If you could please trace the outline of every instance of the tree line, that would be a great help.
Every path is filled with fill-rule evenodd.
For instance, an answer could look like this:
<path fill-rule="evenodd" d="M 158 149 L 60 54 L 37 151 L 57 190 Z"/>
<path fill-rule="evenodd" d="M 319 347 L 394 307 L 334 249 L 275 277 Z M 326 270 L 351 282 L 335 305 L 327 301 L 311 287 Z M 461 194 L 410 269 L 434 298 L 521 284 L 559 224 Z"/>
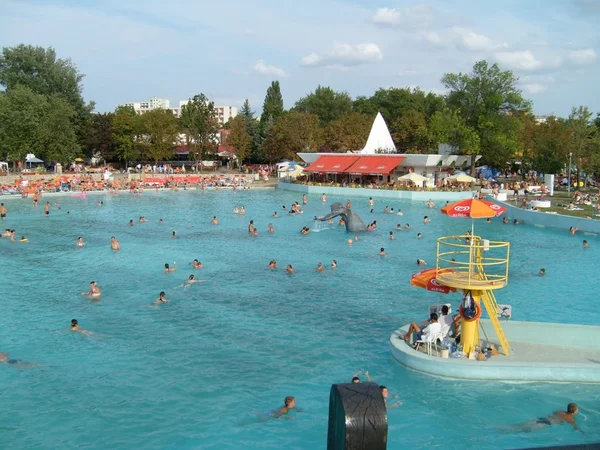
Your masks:
<path fill-rule="evenodd" d="M 361 149 L 365 144 L 375 116 L 380 111 L 386 121 L 399 153 L 437 153 L 439 143 L 449 144 L 465 155 L 482 155 L 481 163 L 500 168 L 516 162 L 522 167 L 548 173 L 560 172 L 571 159 L 578 172 L 600 174 L 600 113 L 595 117 L 586 106 L 575 107 L 567 118 L 550 117 L 540 122 L 533 115 L 531 102 L 523 97 L 514 74 L 479 60 L 469 73 L 446 73 L 441 80 L 447 93 L 440 95 L 415 88 L 380 88 L 371 97 L 361 96 L 354 99 L 347 93 L 321 85 L 297 101 L 289 110 L 285 110 L 279 81 L 273 81 L 267 90 L 260 117 L 256 116 L 247 99 L 236 117 L 223 126 L 229 130 L 227 145 L 233 147 L 240 162 L 262 163 L 295 158 L 298 152 L 344 152 Z M 82 96 L 82 75 L 70 60 L 58 58 L 54 49 L 21 45 L 3 49 L 0 60 L 0 137 L 0 157 L 13 161 L 22 161 L 27 153 L 35 153 L 46 161 L 69 162 L 78 156 L 99 156 L 110 162 L 170 160 L 177 145 L 187 146 L 191 160 L 214 159 L 218 148 L 216 136 L 219 129 L 213 103 L 203 94 L 196 95 L 183 107 L 179 119 L 171 111 L 158 109 L 137 116 L 132 107 L 120 106 L 110 113 L 94 113 L 94 103 L 85 103 Z"/>

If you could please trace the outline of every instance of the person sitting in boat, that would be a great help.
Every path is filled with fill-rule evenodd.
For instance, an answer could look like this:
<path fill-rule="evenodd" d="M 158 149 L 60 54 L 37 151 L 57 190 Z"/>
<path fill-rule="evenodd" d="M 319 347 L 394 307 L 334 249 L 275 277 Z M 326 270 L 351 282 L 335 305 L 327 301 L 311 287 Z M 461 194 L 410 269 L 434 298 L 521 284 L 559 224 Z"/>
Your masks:
<path fill-rule="evenodd" d="M 403 339 L 407 342 L 410 342 L 410 339 L 413 333 L 417 332 L 415 341 L 422 340 L 428 341 L 441 332 L 441 326 L 438 320 L 438 315 L 435 313 L 431 313 L 429 320 L 424 323 L 421 328 L 415 321 L 411 323 L 407 332 Z"/>

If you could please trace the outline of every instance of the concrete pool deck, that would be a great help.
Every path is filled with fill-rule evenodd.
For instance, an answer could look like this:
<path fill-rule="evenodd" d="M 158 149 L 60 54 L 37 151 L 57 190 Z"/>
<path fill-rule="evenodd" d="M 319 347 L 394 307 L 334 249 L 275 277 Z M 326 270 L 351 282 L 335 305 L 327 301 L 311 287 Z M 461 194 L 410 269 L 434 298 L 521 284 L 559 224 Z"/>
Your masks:
<path fill-rule="evenodd" d="M 571 324 L 511 321 L 503 321 L 502 325 L 511 347 L 510 356 L 498 355 L 484 361 L 470 360 L 466 358 L 440 358 L 434 350 L 432 357 L 414 349 L 401 339 L 408 328 L 408 324 L 394 331 L 390 338 L 390 349 L 395 360 L 408 367 L 421 372 L 441 377 L 476 380 L 524 382 L 567 382 L 600 383 L 600 327 Z M 489 319 L 482 319 L 481 322 L 491 342 L 500 347 Z M 484 340 L 485 336 L 480 334 L 480 339 Z"/>

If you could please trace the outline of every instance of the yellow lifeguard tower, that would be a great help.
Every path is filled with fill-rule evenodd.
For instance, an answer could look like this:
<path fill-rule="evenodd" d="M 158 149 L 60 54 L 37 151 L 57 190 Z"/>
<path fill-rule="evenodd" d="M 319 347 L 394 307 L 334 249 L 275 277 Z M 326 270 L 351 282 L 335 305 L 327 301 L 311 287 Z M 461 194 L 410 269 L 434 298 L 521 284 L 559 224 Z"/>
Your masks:
<path fill-rule="evenodd" d="M 479 330 L 483 304 L 488 314 L 505 355 L 509 357 L 510 347 L 498 318 L 499 310 L 494 291 L 505 287 L 508 283 L 508 273 L 510 249 L 510 242 L 491 241 L 471 234 L 457 236 L 449 236 L 438 238 L 436 262 L 437 282 L 448 287 L 462 290 L 464 295 L 459 312 L 462 318 L 461 329 L 461 343 L 465 354 L 469 355 L 479 343 Z M 473 308 L 464 308 L 465 298 L 473 302 Z"/>

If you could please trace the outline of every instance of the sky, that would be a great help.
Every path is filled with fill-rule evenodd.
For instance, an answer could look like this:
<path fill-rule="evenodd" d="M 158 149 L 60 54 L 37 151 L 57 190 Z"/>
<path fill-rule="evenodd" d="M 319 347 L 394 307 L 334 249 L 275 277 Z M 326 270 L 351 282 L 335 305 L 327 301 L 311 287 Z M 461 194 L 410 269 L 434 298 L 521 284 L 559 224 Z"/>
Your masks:
<path fill-rule="evenodd" d="M 567 116 L 573 106 L 585 105 L 595 112 L 600 111 L 600 26 L 600 0 L 458 0 L 446 2 L 385 0 L 229 0 L 225 2 L 196 0 L 0 0 L 0 48 L 22 43 L 55 48 L 60 58 L 70 58 L 84 75 L 84 99 L 94 101 L 98 112 L 112 111 L 119 104 L 146 100 L 151 97 L 169 98 L 172 105 L 202 92 L 218 105 L 241 106 L 247 97 L 254 111 L 260 113 L 266 90 L 272 80 L 279 80 L 286 109 L 320 85 L 347 92 L 354 98 L 361 95 L 370 96 L 379 88 L 416 87 L 437 93 L 445 92 L 440 80 L 445 73 L 471 72 L 474 62 L 485 59 L 517 74 L 523 95 L 532 101 L 535 114 Z"/>

